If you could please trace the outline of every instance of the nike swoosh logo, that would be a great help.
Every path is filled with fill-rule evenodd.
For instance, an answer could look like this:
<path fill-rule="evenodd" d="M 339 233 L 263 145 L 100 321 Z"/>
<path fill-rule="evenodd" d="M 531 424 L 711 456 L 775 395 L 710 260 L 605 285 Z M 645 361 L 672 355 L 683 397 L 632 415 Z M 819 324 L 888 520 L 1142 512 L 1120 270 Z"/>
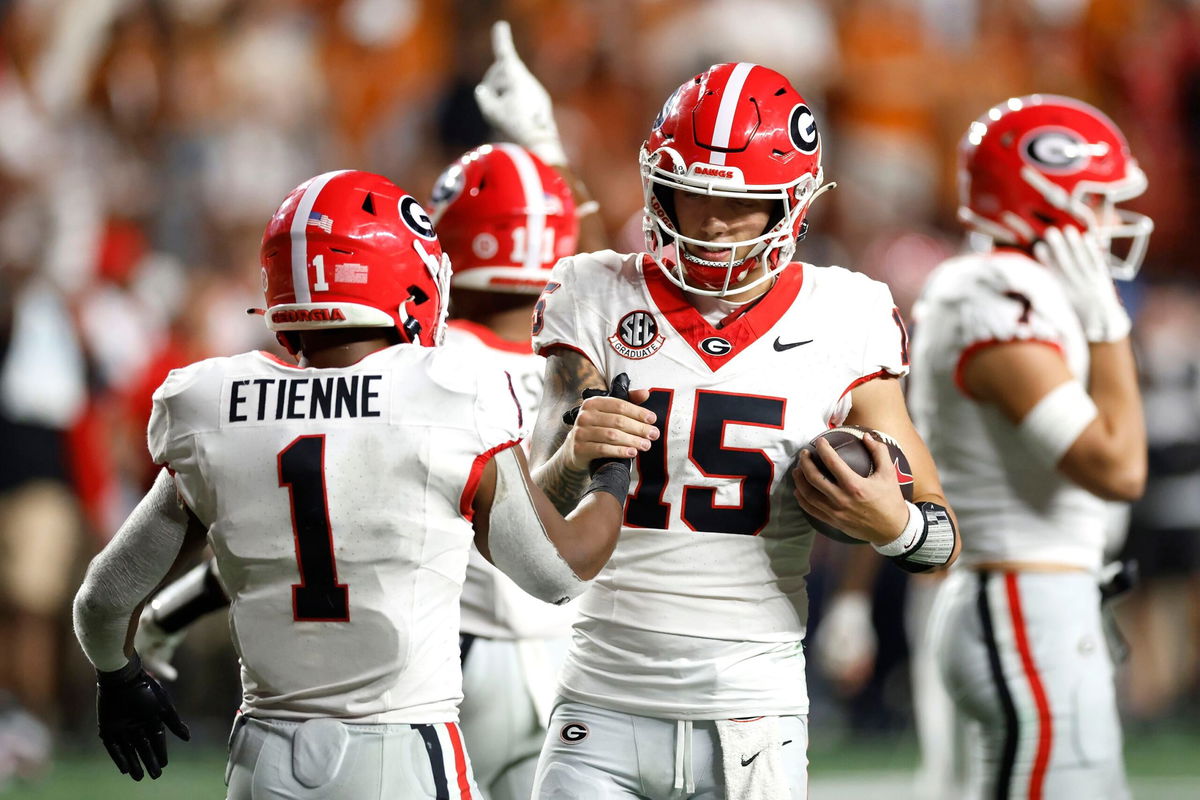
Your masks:
<path fill-rule="evenodd" d="M 812 342 L 812 339 L 788 343 L 782 343 L 779 337 L 777 337 L 773 344 L 775 351 L 782 352 L 792 348 L 807 344 Z"/>
<path fill-rule="evenodd" d="M 741 759 L 741 766 L 745 767 L 749 765 L 760 755 L 761 750 L 750 757 Z"/>

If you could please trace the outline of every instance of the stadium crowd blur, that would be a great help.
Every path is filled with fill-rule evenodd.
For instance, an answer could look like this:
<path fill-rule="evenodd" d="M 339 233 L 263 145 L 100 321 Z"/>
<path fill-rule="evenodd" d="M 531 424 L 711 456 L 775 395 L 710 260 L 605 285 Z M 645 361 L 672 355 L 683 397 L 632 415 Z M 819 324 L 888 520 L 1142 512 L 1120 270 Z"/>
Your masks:
<path fill-rule="evenodd" d="M 1150 191 L 1133 205 L 1157 222 L 1146 264 L 1125 298 L 1134 312 L 1151 445 L 1151 478 L 1146 497 L 1132 509 L 1125 552 L 1141 561 L 1142 581 L 1119 609 L 1133 654 L 1120 673 L 1127 730 L 1197 719 L 1200 695 L 1200 291 L 1194 244 L 1200 197 L 1200 2 L 1182 0 L 509 0 L 12 0 L 0 3 L 0 626 L 0 781 L 42 770 L 48 748 L 92 741 L 90 672 L 69 636 L 69 600 L 87 564 L 153 478 L 144 437 L 151 393 L 170 369 L 201 358 L 276 345 L 250 307 L 262 304 L 257 249 L 264 223 L 290 187 L 321 170 L 349 167 L 380 172 L 422 196 L 446 163 L 489 137 L 471 92 L 491 59 L 488 28 L 500 16 L 511 20 L 518 47 L 553 97 L 569 156 L 595 196 L 618 249 L 641 248 L 641 200 L 636 153 L 662 98 L 682 79 L 717 61 L 752 60 L 786 73 L 818 112 L 824 133 L 826 174 L 840 187 L 816 205 L 802 259 L 851 266 L 888 282 L 906 310 L 928 270 L 962 245 L 956 210 L 955 147 L 968 122 L 1003 98 L 1038 91 L 1073 95 L 1105 109 L 1125 131 L 1150 180 Z M 820 736 L 894 732 L 910 726 L 901 615 L 902 573 L 888 567 L 877 580 L 875 618 L 882 637 L 874 676 L 848 694 L 813 679 Z M 219 622 L 196 633 L 179 652 L 181 679 L 173 689 L 185 718 L 218 743 L 239 701 L 233 658 Z M 821 593 L 831 590 L 844 548 L 822 541 L 813 577 L 815 646 L 819 646 Z"/>

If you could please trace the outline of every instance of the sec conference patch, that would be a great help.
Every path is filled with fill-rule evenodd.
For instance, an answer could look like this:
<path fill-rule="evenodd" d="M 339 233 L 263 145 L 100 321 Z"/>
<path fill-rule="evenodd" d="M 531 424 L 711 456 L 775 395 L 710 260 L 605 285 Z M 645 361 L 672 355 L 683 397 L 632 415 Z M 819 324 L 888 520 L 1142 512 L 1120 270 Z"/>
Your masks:
<path fill-rule="evenodd" d="M 570 722 L 563 725 L 559 734 L 560 738 L 564 743 L 571 744 L 577 744 L 586 739 L 589 734 L 589 729 L 585 724 L 576 722 Z"/>
<path fill-rule="evenodd" d="M 650 312 L 642 310 L 627 313 L 618 323 L 616 332 L 608 337 L 609 344 L 618 354 L 626 358 L 636 360 L 643 359 L 657 352 L 663 345 L 665 338 L 659 331 L 658 324 Z"/>

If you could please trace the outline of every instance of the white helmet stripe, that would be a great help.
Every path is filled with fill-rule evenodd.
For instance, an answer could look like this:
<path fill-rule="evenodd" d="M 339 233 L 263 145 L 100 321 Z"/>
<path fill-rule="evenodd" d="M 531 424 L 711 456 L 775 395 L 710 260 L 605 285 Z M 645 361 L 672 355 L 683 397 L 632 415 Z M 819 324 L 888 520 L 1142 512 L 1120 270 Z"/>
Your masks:
<path fill-rule="evenodd" d="M 312 301 L 308 275 L 307 232 L 309 228 L 308 219 L 317 198 L 329 181 L 349 170 L 338 170 L 324 173 L 313 178 L 309 183 L 297 206 L 290 229 L 292 282 L 295 295 L 295 303 L 308 303 Z"/>
<path fill-rule="evenodd" d="M 523 268 L 530 270 L 539 270 L 543 262 L 541 256 L 546 214 L 545 191 L 536 166 L 523 149 L 513 144 L 500 144 L 496 146 L 510 157 L 517 172 L 525 199 L 527 216 L 526 227 L 527 237 Z"/>
<path fill-rule="evenodd" d="M 744 85 L 755 64 L 741 61 L 733 69 L 723 92 L 711 141 L 714 147 L 728 147 L 731 129 Z M 725 152 L 714 152 L 711 157 L 711 164 L 724 165 L 726 156 Z"/>

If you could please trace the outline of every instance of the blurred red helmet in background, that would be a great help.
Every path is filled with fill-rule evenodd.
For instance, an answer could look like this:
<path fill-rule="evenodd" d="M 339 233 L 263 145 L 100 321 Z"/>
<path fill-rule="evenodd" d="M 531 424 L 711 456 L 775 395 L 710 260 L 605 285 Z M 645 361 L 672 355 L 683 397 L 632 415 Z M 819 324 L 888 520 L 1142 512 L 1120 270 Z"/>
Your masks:
<path fill-rule="evenodd" d="M 668 98 L 640 152 L 647 247 L 661 261 L 663 246 L 676 245 L 678 263 L 672 268 L 663 265 L 668 277 L 684 290 L 718 296 L 744 277 L 760 258 L 767 265 L 766 275 L 741 289 L 756 285 L 788 265 L 801 234 L 808 206 L 822 188 L 821 144 L 814 115 L 802 97 L 779 72 L 751 63 L 718 64 L 684 83 Z M 689 238 L 680 234 L 674 209 L 674 190 L 726 197 L 778 200 L 765 232 L 747 241 L 714 243 Z M 686 253 L 683 246 L 687 241 L 705 248 L 729 249 L 730 261 L 711 262 Z M 737 261 L 733 247 L 754 245 L 747 257 Z"/>
<path fill-rule="evenodd" d="M 996 106 L 971 124 L 959 147 L 960 221 L 1000 243 L 1027 247 L 1039 239 L 1047 227 L 1072 226 L 1095 235 L 1108 254 L 1115 277 L 1132 278 L 1141 263 L 1153 224 L 1147 216 L 1116 208 L 1116 204 L 1144 193 L 1148 179 L 1132 156 L 1123 134 L 1105 114 L 1086 103 L 1063 96 L 1032 95 L 1011 99 Z M 1130 238 L 1129 252 L 1120 258 L 1111 252 L 1113 239 Z"/>
<path fill-rule="evenodd" d="M 514 144 L 485 145 L 468 152 L 441 174 L 431 195 L 431 217 L 452 267 L 452 283 L 454 287 L 501 292 L 538 294 L 544 289 L 549 271 L 559 258 L 576 254 L 579 227 L 569 186 L 558 173 L 527 150 Z"/>
<path fill-rule="evenodd" d="M 395 327 L 404 341 L 430 346 L 440 343 L 445 317 L 449 267 L 427 214 L 416 199 L 379 174 L 348 170 L 320 174 L 292 190 L 268 224 L 260 247 L 268 329 L 277 332 L 348 327 Z M 292 350 L 284 336 L 279 341 Z"/>

